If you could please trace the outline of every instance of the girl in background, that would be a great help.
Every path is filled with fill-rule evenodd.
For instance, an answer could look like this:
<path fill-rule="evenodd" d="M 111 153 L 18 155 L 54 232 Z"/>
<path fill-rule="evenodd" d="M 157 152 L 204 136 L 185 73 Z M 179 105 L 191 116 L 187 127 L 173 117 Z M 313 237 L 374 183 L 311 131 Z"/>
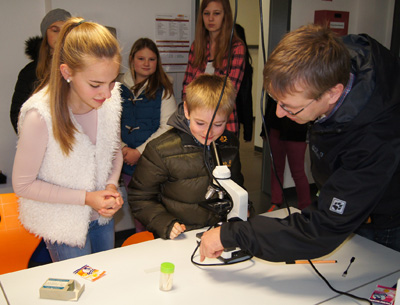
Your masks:
<path fill-rule="evenodd" d="M 234 32 L 231 51 L 229 48 L 230 37 L 233 25 L 232 11 L 229 0 L 203 0 L 199 12 L 197 20 L 195 38 L 190 50 L 188 63 L 183 83 L 183 89 L 182 96 L 183 102 L 186 98 L 186 86 L 198 76 L 205 73 L 210 74 L 224 75 L 228 72 L 230 80 L 231 80 L 237 93 L 239 90 L 244 73 L 245 67 L 245 46 Z M 229 118 L 226 128 L 230 131 L 238 134 L 239 129 L 237 112 L 235 107 Z M 229 50 L 231 54 L 230 70 L 228 71 L 228 56 Z"/>
<path fill-rule="evenodd" d="M 25 53 L 33 60 L 25 66 L 19 73 L 12 100 L 10 111 L 10 119 L 14 129 L 17 133 L 17 126 L 20 109 L 22 105 L 31 95 L 41 80 L 48 79 L 54 47 L 62 26 L 71 15 L 68 11 L 58 8 L 48 12 L 41 22 L 40 26 L 42 37 L 37 36 L 29 38 L 25 43 Z"/>
<path fill-rule="evenodd" d="M 19 213 L 21 222 L 27 230 L 44 239 L 53 261 L 57 261 L 114 248 L 114 223 L 111 217 L 121 208 L 123 201 L 117 189 L 122 162 L 122 155 L 120 147 L 120 126 L 121 100 L 118 86 L 115 82 L 121 61 L 120 48 L 116 39 L 104 26 L 78 18 L 70 18 L 62 29 L 54 51 L 49 81 L 43 81 L 35 93 L 22 107 L 19 122 L 19 137 L 13 170 L 13 188 L 20 197 Z"/>
<path fill-rule="evenodd" d="M 139 158 L 143 152 L 148 142 L 157 137 L 171 128 L 167 123 L 168 119 L 176 110 L 176 102 L 174 97 L 172 84 L 162 67 L 160 56 L 156 45 L 151 39 L 145 38 L 140 38 L 132 46 L 129 57 L 129 71 L 124 74 L 121 80 L 123 106 L 121 121 L 121 136 L 123 144 L 122 150 L 124 162 L 122 170 L 122 174 L 125 186 L 128 186 Z M 136 232 L 145 230 L 141 223 L 134 219 Z"/>

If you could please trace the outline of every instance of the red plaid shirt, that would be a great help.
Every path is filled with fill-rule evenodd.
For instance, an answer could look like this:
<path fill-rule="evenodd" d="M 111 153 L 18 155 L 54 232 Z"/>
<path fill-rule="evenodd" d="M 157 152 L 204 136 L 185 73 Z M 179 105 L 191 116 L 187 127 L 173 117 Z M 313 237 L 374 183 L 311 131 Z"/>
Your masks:
<path fill-rule="evenodd" d="M 243 78 L 245 67 L 245 48 L 242 42 L 237 41 L 233 43 L 232 48 L 231 59 L 231 63 L 230 70 L 228 75 L 234 86 L 236 90 L 236 94 L 238 92 Z M 183 83 L 182 100 L 185 100 L 186 92 L 186 86 L 192 81 L 199 75 L 204 74 L 206 66 L 206 63 L 197 68 L 193 68 L 194 57 L 195 59 L 194 48 L 194 42 L 192 44 L 189 55 L 188 64 L 187 66 Z M 235 105 L 234 109 L 228 120 L 226 127 L 227 130 L 237 133 L 239 129 L 238 123 L 238 119 Z M 226 56 L 223 61 L 223 69 L 215 68 L 215 75 L 225 75 L 227 67 L 228 56 Z M 206 56 L 208 61 L 210 57 L 209 43 L 208 42 Z"/>

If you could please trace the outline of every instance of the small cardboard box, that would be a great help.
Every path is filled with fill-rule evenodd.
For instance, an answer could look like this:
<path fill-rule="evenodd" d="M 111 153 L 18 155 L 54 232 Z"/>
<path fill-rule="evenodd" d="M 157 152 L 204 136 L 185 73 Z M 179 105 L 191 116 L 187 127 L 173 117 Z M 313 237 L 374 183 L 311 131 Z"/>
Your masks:
<path fill-rule="evenodd" d="M 46 280 L 46 281 L 39 290 L 40 294 L 40 298 L 46 299 L 50 299 L 72 301 L 77 301 L 84 290 L 85 286 L 84 283 L 82 286 L 74 280 L 68 279 L 62 279 L 50 278 Z"/>

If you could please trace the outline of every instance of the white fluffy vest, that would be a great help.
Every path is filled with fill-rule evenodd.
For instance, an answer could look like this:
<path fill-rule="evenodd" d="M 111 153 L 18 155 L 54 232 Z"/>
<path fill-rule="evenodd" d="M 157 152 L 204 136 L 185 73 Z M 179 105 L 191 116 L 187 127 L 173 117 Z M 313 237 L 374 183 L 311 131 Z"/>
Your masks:
<path fill-rule="evenodd" d="M 111 97 L 98 109 L 96 145 L 93 145 L 88 136 L 84 134 L 81 128 L 70 111 L 71 118 L 78 131 L 75 135 L 75 143 L 72 151 L 66 156 L 62 153 L 59 143 L 54 139 L 48 97 L 45 93 L 46 88 L 34 95 L 23 105 L 18 123 L 22 126 L 26 112 L 33 108 L 39 112 L 45 121 L 48 129 L 49 139 L 45 155 L 39 172 L 38 179 L 67 188 L 90 191 L 103 190 L 112 170 L 112 162 L 120 146 L 119 132 L 120 128 L 121 102 L 119 84 L 116 84 Z M 64 243 L 71 246 L 83 247 L 86 241 L 92 208 L 88 206 L 73 205 L 69 204 L 40 202 L 20 197 L 19 213 L 21 222 L 27 230 L 44 238 L 46 241 Z M 100 217 L 99 224 L 105 224 L 109 222 L 109 218 Z"/>

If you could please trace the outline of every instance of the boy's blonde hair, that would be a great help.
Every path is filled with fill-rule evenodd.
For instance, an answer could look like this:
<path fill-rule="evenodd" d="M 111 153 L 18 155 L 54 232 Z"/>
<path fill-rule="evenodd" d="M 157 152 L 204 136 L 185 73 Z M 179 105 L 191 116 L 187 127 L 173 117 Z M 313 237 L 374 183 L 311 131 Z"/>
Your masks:
<path fill-rule="evenodd" d="M 210 110 L 214 110 L 216 107 L 220 98 L 222 90 L 224 86 L 225 76 L 204 74 L 199 76 L 187 86 L 186 97 L 186 103 L 189 114 L 192 110 L 200 108 Z M 228 117 L 232 112 L 235 106 L 236 91 L 233 85 L 229 78 L 227 78 L 222 98 L 217 112 L 223 112 Z"/>

